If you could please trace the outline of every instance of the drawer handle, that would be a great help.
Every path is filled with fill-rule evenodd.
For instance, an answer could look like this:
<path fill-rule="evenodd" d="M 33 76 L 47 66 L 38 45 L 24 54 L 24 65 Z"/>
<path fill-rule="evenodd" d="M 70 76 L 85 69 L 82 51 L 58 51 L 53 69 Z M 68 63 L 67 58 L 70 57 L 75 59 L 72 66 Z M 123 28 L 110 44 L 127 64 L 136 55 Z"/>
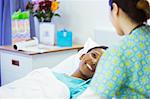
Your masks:
<path fill-rule="evenodd" d="M 12 60 L 12 65 L 18 66 L 19 68 L 19 61 L 17 60 Z"/>

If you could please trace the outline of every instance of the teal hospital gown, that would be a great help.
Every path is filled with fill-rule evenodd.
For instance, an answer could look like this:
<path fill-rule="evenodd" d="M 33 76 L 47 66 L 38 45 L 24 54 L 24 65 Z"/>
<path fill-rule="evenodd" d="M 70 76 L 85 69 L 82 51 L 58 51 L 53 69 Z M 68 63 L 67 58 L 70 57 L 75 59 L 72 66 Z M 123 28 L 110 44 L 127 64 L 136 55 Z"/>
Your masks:
<path fill-rule="evenodd" d="M 66 74 L 58 73 L 54 72 L 54 74 L 56 77 L 56 78 L 62 82 L 69 88 L 70 92 L 70 99 L 76 99 L 78 95 L 79 96 L 89 85 L 90 81 L 90 79 L 86 81 L 85 81 L 81 79 L 69 76 L 65 75 Z"/>
<path fill-rule="evenodd" d="M 150 99 L 150 27 L 145 25 L 134 29 L 131 34 L 126 36 L 125 37 L 120 43 L 119 45 L 111 47 L 104 53 L 99 62 L 97 67 L 96 72 L 91 82 L 89 87 L 94 91 L 100 96 L 110 98 L 114 97 L 120 99 Z"/>

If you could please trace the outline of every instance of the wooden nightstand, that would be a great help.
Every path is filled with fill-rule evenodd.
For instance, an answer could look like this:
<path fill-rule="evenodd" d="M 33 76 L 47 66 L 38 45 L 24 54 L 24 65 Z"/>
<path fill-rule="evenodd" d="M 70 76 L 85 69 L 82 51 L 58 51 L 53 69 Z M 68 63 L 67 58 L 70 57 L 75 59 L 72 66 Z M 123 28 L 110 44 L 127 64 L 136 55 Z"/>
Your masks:
<path fill-rule="evenodd" d="M 20 78 L 24 76 L 28 73 L 37 68 L 43 67 L 47 67 L 51 68 L 55 66 L 68 57 L 78 52 L 79 49 L 83 48 L 83 46 L 77 45 L 76 45 L 72 47 L 64 47 L 60 48 L 50 49 L 48 51 L 41 53 L 33 52 L 29 52 L 17 51 L 12 48 L 12 46 L 4 46 L 0 47 L 0 56 L 1 74 L 1 84 L 3 85 L 11 82 Z"/>

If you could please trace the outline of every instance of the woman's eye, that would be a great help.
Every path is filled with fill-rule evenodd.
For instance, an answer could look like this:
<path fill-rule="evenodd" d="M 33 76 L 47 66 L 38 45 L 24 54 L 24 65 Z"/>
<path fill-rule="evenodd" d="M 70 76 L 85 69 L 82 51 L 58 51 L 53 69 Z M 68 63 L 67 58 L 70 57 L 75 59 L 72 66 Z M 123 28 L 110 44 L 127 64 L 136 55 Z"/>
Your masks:
<path fill-rule="evenodd" d="M 91 54 L 93 58 L 97 58 L 96 54 L 94 53 Z"/>

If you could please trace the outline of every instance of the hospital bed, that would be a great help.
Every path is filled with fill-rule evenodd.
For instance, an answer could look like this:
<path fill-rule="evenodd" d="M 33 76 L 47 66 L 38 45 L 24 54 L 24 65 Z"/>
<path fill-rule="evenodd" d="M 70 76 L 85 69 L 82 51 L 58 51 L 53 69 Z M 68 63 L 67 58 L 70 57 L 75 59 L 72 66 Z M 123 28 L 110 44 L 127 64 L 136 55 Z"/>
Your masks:
<path fill-rule="evenodd" d="M 47 67 L 34 70 L 24 77 L 20 79 L 0 87 L 0 99 L 69 99 L 70 95 L 70 92 L 67 86 L 63 83 L 54 77 L 53 72 L 64 73 L 68 75 L 72 74 L 78 67 L 80 62 L 79 58 L 82 54 L 87 52 L 88 50 L 89 49 L 95 46 L 97 46 L 99 45 L 90 39 L 88 39 L 88 40 L 85 44 L 83 49 L 78 52 L 77 54 L 73 55 L 66 59 L 62 62 L 53 68 L 51 69 L 47 68 Z M 88 96 L 87 94 L 86 96 Z M 80 98 L 82 99 L 82 97 Z M 91 91 L 90 92 L 91 94 Z"/>
<path fill-rule="evenodd" d="M 52 69 L 46 68 L 42 68 L 35 70 L 24 77 L 18 80 L 6 85 L 1 87 L 0 90 L 0 99 L 68 99 L 69 95 L 69 89 L 61 82 L 56 79 L 51 72 L 65 73 L 65 74 L 69 75 L 71 74 L 78 68 L 79 64 L 79 57 L 89 49 L 95 46 L 98 46 L 99 44 L 95 43 L 93 40 L 89 39 L 88 39 L 84 46 L 84 48 L 77 53 L 78 54 L 73 55 L 66 59 L 62 62 L 53 68 Z M 116 39 L 121 40 L 113 36 L 112 38 L 106 38 L 112 35 L 113 35 L 110 30 L 99 29 L 95 29 L 95 38 L 96 42 L 100 43 L 101 46 L 102 45 L 110 46 L 112 43 L 113 42 L 117 42 Z M 90 88 L 87 88 L 87 91 L 86 89 L 84 93 L 79 96 L 79 99 L 99 99 L 100 97 L 93 92 Z M 101 35 L 105 36 L 105 38 L 103 37 L 101 37 Z M 109 40 L 109 41 L 106 40 L 110 39 Z M 102 38 L 97 38 L 100 37 Z M 104 34 L 105 33 L 107 34 Z"/>

